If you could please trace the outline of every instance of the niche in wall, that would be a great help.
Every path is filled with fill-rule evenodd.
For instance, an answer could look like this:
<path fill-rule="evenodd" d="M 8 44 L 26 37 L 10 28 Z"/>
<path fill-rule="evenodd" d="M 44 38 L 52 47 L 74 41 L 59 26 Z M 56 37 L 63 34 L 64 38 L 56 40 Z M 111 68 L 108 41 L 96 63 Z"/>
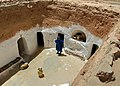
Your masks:
<path fill-rule="evenodd" d="M 72 38 L 79 41 L 86 42 L 86 36 L 84 32 L 80 31 L 74 31 L 73 35 L 72 33 Z"/>
<path fill-rule="evenodd" d="M 37 32 L 37 40 L 38 46 L 43 47 L 44 47 L 44 43 L 43 36 L 42 32 Z"/>
<path fill-rule="evenodd" d="M 25 38 L 21 37 L 17 42 L 18 44 L 18 48 L 19 54 L 22 58 L 23 57 L 28 54 L 28 48 Z"/>

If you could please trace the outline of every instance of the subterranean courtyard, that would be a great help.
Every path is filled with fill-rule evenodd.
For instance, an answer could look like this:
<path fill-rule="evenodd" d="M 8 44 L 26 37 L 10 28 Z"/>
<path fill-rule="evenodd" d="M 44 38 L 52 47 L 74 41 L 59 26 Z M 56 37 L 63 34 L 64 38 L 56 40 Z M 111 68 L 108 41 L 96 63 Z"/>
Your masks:
<path fill-rule="evenodd" d="M 0 85 L 5 86 L 119 86 L 120 75 L 119 71 L 120 53 L 120 24 L 119 20 L 120 16 L 119 5 L 114 2 L 114 4 L 105 2 L 93 1 L 87 1 L 77 0 L 75 3 L 70 0 L 64 1 L 59 1 L 50 0 L 52 1 L 42 0 L 44 1 L 36 0 L 14 0 L 16 1 L 8 0 L 9 1 L 3 0 L 0 4 L 0 59 L 1 57 L 0 64 Z M 64 41 L 64 45 L 62 51 L 63 51 L 61 55 L 56 54 L 56 46 L 55 41 L 58 36 Z"/>

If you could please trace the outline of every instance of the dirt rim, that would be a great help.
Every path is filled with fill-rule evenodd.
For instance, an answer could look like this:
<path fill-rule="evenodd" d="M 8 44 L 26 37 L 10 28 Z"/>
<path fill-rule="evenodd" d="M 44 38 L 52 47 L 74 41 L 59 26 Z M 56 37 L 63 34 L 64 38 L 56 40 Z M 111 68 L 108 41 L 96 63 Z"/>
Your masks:
<path fill-rule="evenodd" d="M 21 5 L 15 5 L 7 7 L 1 7 L 0 10 L 0 31 L 0 42 L 2 42 L 5 40 L 9 39 L 9 38 L 14 36 L 15 34 L 21 30 L 28 30 L 34 27 L 35 27 L 38 23 L 40 27 L 48 27 L 52 26 L 52 27 L 60 25 L 63 26 L 69 26 L 73 24 L 79 24 L 86 28 L 88 30 L 95 35 L 101 38 L 104 38 L 109 32 L 112 27 L 116 24 L 117 20 L 120 16 L 119 13 L 115 12 L 111 10 L 103 9 L 99 7 L 96 7 L 84 5 L 79 5 L 66 3 L 60 2 L 43 1 L 38 1 L 40 2 L 35 2 L 25 3 Z"/>

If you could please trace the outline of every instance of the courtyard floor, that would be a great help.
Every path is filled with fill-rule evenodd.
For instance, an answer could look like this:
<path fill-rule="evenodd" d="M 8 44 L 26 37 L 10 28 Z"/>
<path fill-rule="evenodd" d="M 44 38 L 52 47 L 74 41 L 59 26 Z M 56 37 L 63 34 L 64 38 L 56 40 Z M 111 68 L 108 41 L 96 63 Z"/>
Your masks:
<path fill-rule="evenodd" d="M 45 49 L 34 59 L 29 63 L 29 65 L 28 69 L 24 70 L 20 70 L 18 73 L 13 76 L 1 86 L 70 86 L 73 81 L 83 66 L 85 65 L 86 61 L 83 61 L 79 58 L 71 55 L 67 55 L 64 51 L 62 56 L 58 56 L 56 53 L 55 48 L 51 48 L 49 49 Z M 45 76 L 44 78 L 39 78 L 38 75 L 38 68 L 39 68 L 42 67 L 43 71 L 43 72 Z"/>

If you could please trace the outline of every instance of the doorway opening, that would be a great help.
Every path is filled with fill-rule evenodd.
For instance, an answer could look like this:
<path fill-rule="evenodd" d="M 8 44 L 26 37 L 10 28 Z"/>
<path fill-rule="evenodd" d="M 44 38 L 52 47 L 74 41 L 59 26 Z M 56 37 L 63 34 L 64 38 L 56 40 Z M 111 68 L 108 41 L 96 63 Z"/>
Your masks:
<path fill-rule="evenodd" d="M 58 33 L 58 35 L 63 42 L 64 40 L 64 34 L 60 33 Z"/>
<path fill-rule="evenodd" d="M 43 36 L 42 32 L 37 32 L 37 42 L 39 47 L 44 47 L 44 43 Z"/>
<path fill-rule="evenodd" d="M 23 57 L 28 54 L 28 49 L 27 44 L 25 38 L 21 37 L 17 42 L 18 44 L 18 48 L 19 54 L 22 58 Z"/>
<path fill-rule="evenodd" d="M 91 56 L 94 54 L 99 47 L 98 45 L 94 44 L 93 45 L 91 53 Z"/>

